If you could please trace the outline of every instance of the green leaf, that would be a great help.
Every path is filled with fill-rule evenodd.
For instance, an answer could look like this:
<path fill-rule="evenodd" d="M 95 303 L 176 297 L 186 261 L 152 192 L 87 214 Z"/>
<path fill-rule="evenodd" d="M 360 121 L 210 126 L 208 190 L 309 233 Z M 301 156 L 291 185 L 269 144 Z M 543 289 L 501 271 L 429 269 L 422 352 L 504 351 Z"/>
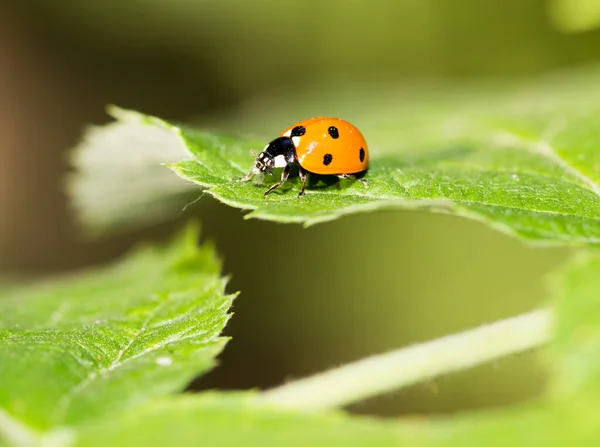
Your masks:
<path fill-rule="evenodd" d="M 257 406 L 252 400 L 252 395 L 211 394 L 192 397 L 180 397 L 155 401 L 146 406 L 139 412 L 131 412 L 119 420 L 106 420 L 83 428 L 78 445 L 89 446 L 118 444 L 149 447 L 174 443 L 178 445 L 193 445 L 200 440 L 207 445 L 230 446 L 269 446 L 273 445 L 300 446 L 437 446 L 474 445 L 479 442 L 489 445 L 506 446 L 553 445 L 546 442 L 554 440 L 552 430 L 541 430 L 533 435 L 525 430 L 539 429 L 550 421 L 559 422 L 557 428 L 566 426 L 548 412 L 517 411 L 511 423 L 507 424 L 506 416 L 492 415 L 485 418 L 472 416 L 426 421 L 389 421 L 360 417 L 351 417 L 339 412 L 317 413 L 307 413 Z M 527 438 L 536 439 L 540 439 L 536 445 L 523 443 Z M 564 441 L 572 437 L 567 431 L 559 440 Z"/>
<path fill-rule="evenodd" d="M 469 415 L 430 418 L 425 421 L 382 421 L 345 415 L 339 412 L 301 413 L 266 406 L 252 394 L 203 393 L 197 396 L 163 396 L 181 388 L 196 370 L 206 370 L 223 339 L 218 336 L 232 298 L 223 296 L 223 281 L 218 275 L 220 267 L 211 248 L 196 249 L 194 232 L 169 248 L 142 250 L 117 266 L 61 281 L 11 292 L 2 307 L 0 335 L 0 435 L 15 446 L 36 445 L 72 446 L 117 445 L 196 445 L 200 440 L 207 445 L 336 445 L 353 446 L 370 445 L 453 446 L 457 445 L 526 446 L 590 446 L 600 440 L 596 412 L 600 400 L 597 393 L 598 303 L 594 295 L 600 259 L 590 255 L 568 267 L 554 288 L 558 299 L 553 361 L 558 365 L 554 393 L 538 402 Z M 65 409 L 62 391 L 69 393 L 69 403 Z M 108 358 L 93 358 L 99 351 Z M 164 290 L 177 290 L 166 295 Z"/>
<path fill-rule="evenodd" d="M 438 447 L 472 445 L 529 447 L 540 446 L 591 445 L 597 439 L 591 416 L 578 420 L 565 409 L 540 407 L 532 405 L 474 415 L 467 415 L 416 420 L 382 420 L 346 415 L 340 412 L 308 413 L 257 406 L 248 395 L 229 395 L 220 393 L 188 397 L 178 397 L 151 402 L 137 412 L 131 412 L 118 419 L 108 419 L 82 427 L 76 445 L 89 446 L 119 445 L 152 447 L 172 443 L 183 446 L 196 445 L 201 440 L 204 445 L 233 446 L 341 446 L 348 447 L 371 446 L 425 446 Z"/>
<path fill-rule="evenodd" d="M 211 246 L 197 247 L 197 232 L 191 229 L 182 237 L 167 247 L 140 249 L 120 262 L 102 269 L 73 274 L 69 277 L 42 284 L 12 290 L 0 300 L 0 431 L 7 427 L 22 427 L 35 432 L 44 432 L 54 427 L 78 424 L 90 419 L 138 405 L 154 397 L 182 390 L 195 376 L 209 370 L 215 363 L 215 356 L 223 349 L 226 339 L 219 335 L 229 317 L 228 313 L 233 297 L 224 294 L 226 279 L 220 277 L 221 265 Z"/>
<path fill-rule="evenodd" d="M 201 395 L 158 399 L 117 419 L 107 419 L 81 427 L 76 445 L 88 446 L 121 444 L 149 447 L 173 443 L 180 445 L 194 445 L 200 440 L 208 445 L 230 446 L 301 445 L 327 446 L 402 445 L 436 447 L 471 445 L 530 447 L 535 446 L 594 446 L 600 439 L 600 429 L 597 423 L 599 365 L 596 354 L 599 348 L 600 332 L 598 320 L 600 305 L 593 291 L 597 288 L 597 273 L 600 269 L 600 257 L 587 255 L 560 272 L 552 282 L 557 301 L 557 313 L 551 359 L 559 366 L 550 396 L 539 401 L 471 414 L 434 417 L 424 420 L 385 421 L 345 415 L 339 412 L 299 412 L 267 407 L 255 399 L 256 394 L 205 393 Z"/>
<path fill-rule="evenodd" d="M 347 104 L 348 85 L 333 93 L 316 89 L 304 96 L 318 99 L 315 106 L 299 106 L 293 114 L 283 104 L 278 118 L 272 108 L 265 107 L 263 113 L 239 112 L 257 117 L 240 121 L 239 129 L 260 128 L 261 123 L 280 122 L 282 128 L 297 119 L 317 114 L 317 109 L 337 111 L 362 129 L 371 145 L 371 164 L 366 176 L 369 186 L 350 180 L 332 181 L 318 177 L 303 199 L 298 199 L 299 182 L 297 175 L 265 199 L 262 193 L 278 179 L 279 173 L 254 182 L 240 183 L 232 180 L 247 173 L 253 161 L 250 149 L 260 150 L 271 137 L 247 138 L 174 125 L 154 117 L 113 108 L 109 111 L 139 139 L 162 130 L 166 164 L 186 181 L 172 191 L 175 197 L 195 190 L 197 195 L 203 190 L 228 205 L 251 211 L 246 217 L 312 225 L 350 214 L 387 209 L 407 209 L 422 208 L 481 220 L 499 229 L 535 242 L 580 245 L 600 245 L 600 153 L 597 149 L 600 88 L 596 81 L 599 70 L 595 68 L 539 78 L 518 84 L 495 83 L 457 87 L 424 87 L 411 93 L 388 86 L 370 90 L 355 88 L 356 94 L 351 104 L 360 104 L 360 110 Z M 93 196 L 83 196 L 78 199 L 83 208 L 90 210 Z M 290 95 L 286 103 L 301 104 L 299 98 Z M 181 153 L 179 162 L 171 162 L 176 152 Z M 130 140 L 124 137 L 120 145 L 127 148 Z M 346 92 L 346 103 L 342 102 L 342 92 Z"/>
<path fill-rule="evenodd" d="M 480 101 L 463 104 L 459 114 L 424 115 L 420 120 L 413 119 L 397 125 L 395 147 L 372 146 L 372 160 L 366 177 L 371 185 L 345 180 L 333 185 L 318 184 L 301 199 L 297 198 L 299 183 L 297 177 L 265 199 L 261 193 L 278 178 L 268 177 L 262 186 L 233 182 L 234 177 L 244 175 L 251 165 L 250 149 L 260 149 L 265 141 L 232 138 L 193 130 L 186 127 L 176 129 L 193 159 L 169 165 L 178 175 L 207 189 L 208 193 L 227 204 L 252 211 L 248 216 L 282 222 L 295 222 L 310 225 L 353 213 L 393 208 L 427 207 L 436 211 L 453 213 L 486 221 L 498 228 L 531 240 L 547 242 L 597 245 L 600 241 L 600 185 L 600 153 L 595 148 L 595 124 L 599 109 L 566 101 L 551 101 L 545 88 L 525 86 L 498 98 L 483 90 Z M 539 108 L 519 103 L 523 94 L 529 94 L 531 103 L 541 100 Z M 442 104 L 428 106 L 435 110 L 445 110 L 449 107 Z M 456 98 L 444 100 L 457 102 L 469 93 L 464 92 Z M 571 102 L 581 96 L 571 91 Z M 392 110 L 390 116 L 403 115 L 397 110 Z M 392 144 L 393 139 L 380 137 Z"/>
<path fill-rule="evenodd" d="M 561 76 L 555 75 L 513 86 L 476 85 L 461 89 L 434 90 L 440 95 L 423 94 L 423 98 L 408 97 L 402 92 L 369 93 L 372 99 L 357 95 L 356 101 L 367 110 L 361 113 L 347 112 L 348 118 L 363 129 L 371 146 L 372 160 L 366 177 L 371 185 L 346 180 L 332 185 L 318 184 L 301 199 L 296 196 L 299 187 L 297 178 L 265 199 L 261 193 L 278 178 L 268 177 L 263 187 L 232 182 L 233 177 L 243 175 L 251 164 L 250 148 L 260 149 L 266 142 L 244 139 L 235 140 L 183 127 L 177 130 L 193 159 L 169 165 L 178 175 L 207 189 L 208 193 L 227 204 L 252 211 L 248 216 L 284 222 L 296 222 L 308 225 L 333 219 L 346 214 L 381 209 L 426 206 L 436 211 L 447 212 L 483 220 L 498 228 L 534 241 L 588 245 L 597 245 L 600 241 L 600 153 L 597 149 L 598 133 L 595 124 L 600 113 L 597 101 L 600 91 L 591 75 L 597 69 Z M 380 105 L 377 115 L 373 116 L 375 108 L 364 106 L 371 103 Z M 387 96 L 385 101 L 378 103 L 383 95 Z"/>
<path fill-rule="evenodd" d="M 119 120 L 103 126 L 90 126 L 83 135 L 81 145 L 70 154 L 71 164 L 77 168 L 76 175 L 69 176 L 66 185 L 71 197 L 71 205 L 78 219 L 89 233 L 98 233 L 109 230 L 120 231 L 171 220 L 179 216 L 183 208 L 198 197 L 198 193 L 165 170 L 161 163 L 178 161 L 185 155 L 180 145 L 173 143 L 172 133 L 160 126 L 152 126 L 153 121 L 144 119 L 140 124 L 137 117 L 121 114 Z M 138 126 L 143 123 L 147 124 L 141 133 Z"/>
<path fill-rule="evenodd" d="M 75 445 L 87 446 L 120 444 L 149 447 L 174 443 L 178 445 L 195 445 L 199 440 L 208 445 L 233 446 L 298 445 L 351 447 L 364 445 L 445 447 L 468 445 L 540 447 L 587 446 L 596 445 L 600 438 L 600 429 L 597 423 L 597 410 L 600 400 L 598 393 L 598 372 L 600 368 L 597 357 L 600 341 L 600 327 L 597 316 L 600 312 L 600 305 L 594 292 L 597 288 L 597 273 L 600 269 L 600 257 L 587 255 L 556 274 L 551 284 L 557 301 L 555 327 L 551 350 L 553 364 L 558 364 L 550 395 L 538 401 L 470 414 L 390 421 L 351 416 L 338 412 L 300 412 L 265 406 L 257 394 L 204 393 L 200 395 L 157 399 L 118 418 L 108 418 L 81 427 Z"/>
<path fill-rule="evenodd" d="M 585 399 L 599 405 L 600 401 L 600 339 L 600 306 L 598 280 L 600 273 L 600 258 L 595 254 L 586 253 L 581 255 L 564 269 L 564 273 L 553 282 L 552 288 L 556 296 L 557 312 L 560 317 L 557 322 L 551 353 L 555 370 L 553 385 L 554 393 L 560 398 Z"/>
<path fill-rule="evenodd" d="M 83 430 L 77 445 L 90 447 L 111 445 L 144 446 L 178 445 L 187 446 L 200 444 L 210 446 L 264 446 L 268 445 L 303 446 L 328 446 L 337 445 L 352 446 L 395 445 L 404 437 L 402 428 L 394 424 L 346 417 L 340 414 L 313 415 L 258 407 L 252 403 L 251 395 L 237 395 L 209 394 L 204 396 L 182 397 L 161 400 L 148 404 L 139 412 L 131 412 L 119 420 L 107 420 Z"/>
<path fill-rule="evenodd" d="M 374 119 L 368 115 L 374 111 L 357 114 L 351 120 L 360 127 L 363 118 L 367 139 L 371 142 L 372 159 L 367 177 L 370 186 L 348 180 L 332 185 L 317 185 L 302 199 L 297 199 L 298 179 L 292 180 L 288 186 L 266 198 L 261 193 L 277 178 L 268 178 L 262 187 L 232 182 L 233 177 L 243 175 L 251 165 L 250 148 L 260 149 L 266 141 L 237 140 L 184 128 L 178 130 L 193 158 L 170 166 L 178 175 L 207 189 L 209 194 L 230 205 L 253 211 L 248 216 L 278 221 L 311 224 L 333 219 L 345 214 L 388 208 L 403 208 L 430 203 L 430 208 L 483 220 L 499 228 L 531 240 L 548 242 L 597 245 L 600 241 L 600 152 L 595 148 L 598 140 L 596 125 L 600 110 L 593 98 L 600 99 L 600 90 L 587 72 L 562 77 L 556 76 L 494 91 L 489 87 L 474 86 L 457 91 L 450 90 L 433 101 L 428 95 L 407 104 L 401 92 L 381 105 L 387 113 L 381 113 Z M 360 96 L 356 101 L 364 106 L 366 99 Z"/>

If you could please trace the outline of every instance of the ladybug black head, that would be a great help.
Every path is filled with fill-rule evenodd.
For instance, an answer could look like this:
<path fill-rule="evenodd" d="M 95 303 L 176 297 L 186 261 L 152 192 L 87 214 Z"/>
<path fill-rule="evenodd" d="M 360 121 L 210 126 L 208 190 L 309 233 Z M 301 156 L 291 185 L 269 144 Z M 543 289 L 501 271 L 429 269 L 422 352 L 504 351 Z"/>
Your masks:
<path fill-rule="evenodd" d="M 271 176 L 272 170 L 275 164 L 274 157 L 265 151 L 263 151 L 256 158 L 253 170 L 257 173 L 267 171 Z"/>

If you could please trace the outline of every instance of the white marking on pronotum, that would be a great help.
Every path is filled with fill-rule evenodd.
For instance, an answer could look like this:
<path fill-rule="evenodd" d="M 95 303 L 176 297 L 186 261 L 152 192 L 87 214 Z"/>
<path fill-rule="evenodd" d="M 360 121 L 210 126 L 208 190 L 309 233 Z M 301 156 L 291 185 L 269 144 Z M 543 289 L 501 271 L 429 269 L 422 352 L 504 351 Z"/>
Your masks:
<path fill-rule="evenodd" d="M 274 158 L 275 165 L 274 163 L 274 167 L 276 168 L 281 168 L 286 166 L 287 164 L 283 155 L 279 155 Z"/>
<path fill-rule="evenodd" d="M 298 147 L 296 146 L 298 146 L 300 141 L 300 137 L 298 136 L 294 136 L 293 138 L 292 136 L 292 140 L 294 144 L 294 146 Z"/>
<path fill-rule="evenodd" d="M 282 134 L 282 135 L 286 137 L 290 137 L 291 135 L 292 130 L 291 129 L 289 130 Z"/>

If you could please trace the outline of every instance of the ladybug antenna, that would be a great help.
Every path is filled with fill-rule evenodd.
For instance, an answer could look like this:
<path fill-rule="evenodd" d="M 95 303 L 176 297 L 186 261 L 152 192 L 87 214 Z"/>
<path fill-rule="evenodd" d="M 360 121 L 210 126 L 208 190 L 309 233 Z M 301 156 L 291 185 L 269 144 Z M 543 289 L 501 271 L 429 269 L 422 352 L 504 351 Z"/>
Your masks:
<path fill-rule="evenodd" d="M 258 154 L 254 149 L 250 149 L 250 153 L 255 157 L 259 156 L 258 155 Z"/>

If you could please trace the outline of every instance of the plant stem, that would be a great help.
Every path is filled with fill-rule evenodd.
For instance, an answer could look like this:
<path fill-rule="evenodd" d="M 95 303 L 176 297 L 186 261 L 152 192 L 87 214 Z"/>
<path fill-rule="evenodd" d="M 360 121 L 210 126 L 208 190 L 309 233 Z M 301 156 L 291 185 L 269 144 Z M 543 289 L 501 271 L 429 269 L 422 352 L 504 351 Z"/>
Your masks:
<path fill-rule="evenodd" d="M 20 422 L 15 419 L 4 410 L 0 409 L 0 440 L 3 439 L 12 445 L 27 447 L 36 447 L 40 445 L 40 439 L 39 435 Z"/>
<path fill-rule="evenodd" d="M 503 356 L 528 350 L 544 344 L 549 340 L 551 325 L 551 313 L 549 309 L 541 309 L 420 344 L 363 359 L 304 379 L 298 380 L 264 392 L 257 396 L 259 401 L 271 405 L 306 410 L 322 410 L 343 406 L 411 385 L 444 374 L 468 368 Z"/>

